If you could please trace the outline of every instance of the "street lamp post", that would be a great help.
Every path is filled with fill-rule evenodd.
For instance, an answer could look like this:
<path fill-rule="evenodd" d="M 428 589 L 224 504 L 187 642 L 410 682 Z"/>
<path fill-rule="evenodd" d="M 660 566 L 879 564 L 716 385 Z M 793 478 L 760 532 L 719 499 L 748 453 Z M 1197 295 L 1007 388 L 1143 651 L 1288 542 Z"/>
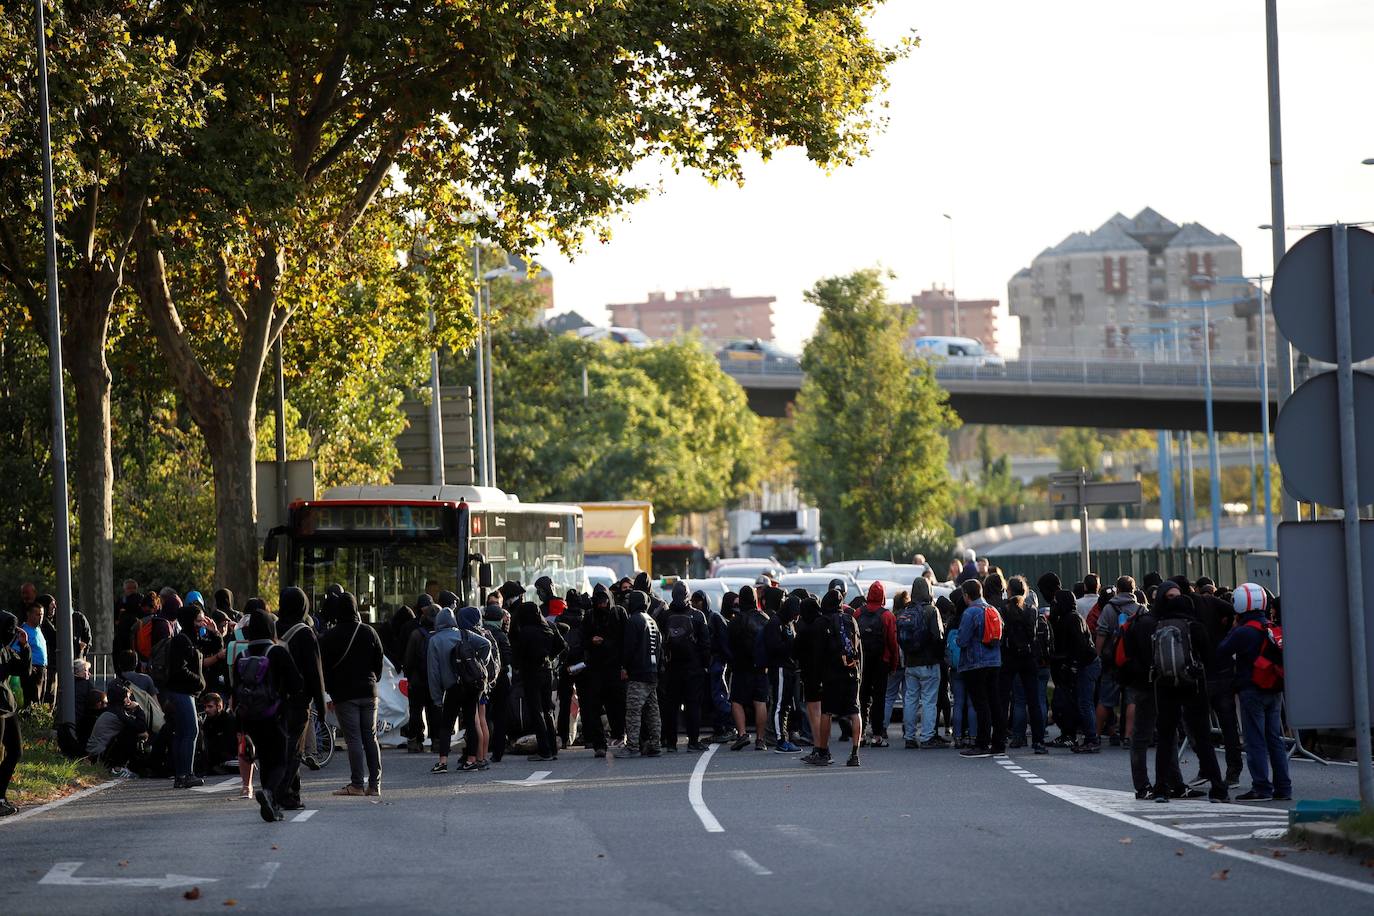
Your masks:
<path fill-rule="evenodd" d="M 495 441 L 494 382 L 492 348 L 492 336 L 489 331 L 483 330 L 479 343 L 484 349 L 483 361 L 485 368 L 485 423 L 484 437 L 486 450 L 487 486 L 497 486 L 497 471 Z M 491 281 L 498 278 L 517 276 L 521 274 L 520 269 L 508 264 L 502 267 L 490 270 L 482 275 L 482 288 L 485 292 L 486 300 L 486 314 L 491 314 Z M 483 293 L 479 289 L 479 299 Z"/>
<path fill-rule="evenodd" d="M 63 369 L 54 207 L 54 184 L 50 134 L 50 106 L 48 89 L 45 26 L 42 0 L 35 0 L 36 42 L 40 119 L 46 270 L 49 334 L 54 524 L 54 559 L 56 564 L 58 616 L 57 624 L 58 644 L 54 649 L 58 663 L 58 722 L 76 723 L 73 675 L 72 605 Z"/>
<path fill-rule="evenodd" d="M 949 222 L 950 256 L 952 312 L 954 337 L 961 336 L 959 304 L 957 294 L 956 253 L 955 240 L 955 223 L 952 215 L 946 213 L 941 215 Z"/>
<path fill-rule="evenodd" d="M 1202 342 L 1204 354 L 1204 368 L 1205 380 L 1204 384 L 1206 421 L 1208 442 L 1210 487 L 1210 509 L 1214 548 L 1220 548 L 1220 517 L 1221 511 L 1220 472 L 1214 416 L 1211 358 L 1211 320 L 1207 313 L 1209 285 L 1202 288 L 1203 313 L 1202 330 Z"/>
<path fill-rule="evenodd" d="M 473 248 L 473 265 L 475 285 L 474 296 L 474 312 L 477 328 L 477 336 L 474 343 L 476 395 L 475 404 L 476 410 L 474 419 L 477 485 L 490 486 L 487 461 L 487 413 L 485 361 L 480 254 L 480 246 L 474 237 Z"/>

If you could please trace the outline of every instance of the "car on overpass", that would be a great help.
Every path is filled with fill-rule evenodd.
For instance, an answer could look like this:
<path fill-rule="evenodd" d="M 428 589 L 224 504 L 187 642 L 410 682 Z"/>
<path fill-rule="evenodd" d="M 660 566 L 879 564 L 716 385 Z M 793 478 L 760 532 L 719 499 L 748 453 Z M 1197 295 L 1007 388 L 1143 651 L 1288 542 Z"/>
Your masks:
<path fill-rule="evenodd" d="M 925 336 L 916 339 L 912 345 L 916 355 L 947 365 L 983 368 L 1006 368 L 1003 358 L 987 351 L 981 342 L 973 338 L 946 336 Z"/>
<path fill-rule="evenodd" d="M 786 352 L 771 342 L 758 339 L 749 340 L 731 341 L 716 352 L 717 360 L 724 365 L 743 371 L 755 370 L 762 372 L 776 371 L 801 372 L 800 361 L 796 355 Z"/>

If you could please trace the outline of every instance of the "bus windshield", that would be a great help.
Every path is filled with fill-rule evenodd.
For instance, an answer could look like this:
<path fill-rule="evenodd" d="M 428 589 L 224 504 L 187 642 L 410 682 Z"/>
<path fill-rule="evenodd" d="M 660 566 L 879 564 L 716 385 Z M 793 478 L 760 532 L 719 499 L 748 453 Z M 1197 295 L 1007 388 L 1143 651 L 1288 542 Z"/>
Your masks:
<path fill-rule="evenodd" d="M 327 587 L 336 583 L 357 597 L 363 620 L 377 623 L 389 619 L 394 610 L 404 604 L 413 607 L 419 595 L 428 590 L 436 596 L 441 589 L 460 593 L 458 577 L 462 561 L 457 540 L 399 541 L 381 538 L 369 539 L 350 538 L 346 541 L 305 539 L 297 542 L 293 552 L 291 581 L 307 593 L 312 608 L 320 608 Z"/>

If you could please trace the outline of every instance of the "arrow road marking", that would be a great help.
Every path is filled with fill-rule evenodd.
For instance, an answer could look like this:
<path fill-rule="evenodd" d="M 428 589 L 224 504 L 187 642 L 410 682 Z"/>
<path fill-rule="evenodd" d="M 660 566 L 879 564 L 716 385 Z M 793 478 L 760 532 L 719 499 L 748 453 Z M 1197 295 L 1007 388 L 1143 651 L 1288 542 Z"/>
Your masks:
<path fill-rule="evenodd" d="M 210 783 L 192 788 L 190 791 L 201 793 L 211 793 L 225 790 L 233 786 L 241 784 L 241 777 L 235 776 L 217 783 Z"/>
<path fill-rule="evenodd" d="M 42 885 L 73 886 L 110 886 L 135 888 L 146 887 L 165 889 L 203 884 L 214 882 L 219 879 L 170 874 L 161 877 L 139 878 L 107 877 L 78 877 L 74 874 L 84 862 L 57 862 L 38 883 Z"/>
<path fill-rule="evenodd" d="M 549 785 L 571 781 L 564 779 L 548 779 L 552 771 L 536 771 L 524 780 L 498 780 L 499 783 L 510 785 L 527 787 L 543 785 Z"/>

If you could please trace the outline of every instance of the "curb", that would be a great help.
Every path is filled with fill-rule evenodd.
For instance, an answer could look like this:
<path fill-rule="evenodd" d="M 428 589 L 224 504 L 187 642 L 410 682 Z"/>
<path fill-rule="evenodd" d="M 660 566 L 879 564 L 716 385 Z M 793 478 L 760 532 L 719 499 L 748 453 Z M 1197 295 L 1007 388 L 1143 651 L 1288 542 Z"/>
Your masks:
<path fill-rule="evenodd" d="M 1353 838 L 1347 835 L 1333 823 L 1313 822 L 1291 826 L 1288 835 L 1289 839 L 1306 843 L 1313 848 L 1325 851 L 1336 852 L 1365 859 L 1374 859 L 1374 839 Z"/>
<path fill-rule="evenodd" d="M 17 813 L 4 818 L 0 818 L 0 827 L 26 820 L 30 818 L 128 781 L 120 778 L 116 778 L 107 782 L 86 788 L 35 807 L 24 809 Z"/>

